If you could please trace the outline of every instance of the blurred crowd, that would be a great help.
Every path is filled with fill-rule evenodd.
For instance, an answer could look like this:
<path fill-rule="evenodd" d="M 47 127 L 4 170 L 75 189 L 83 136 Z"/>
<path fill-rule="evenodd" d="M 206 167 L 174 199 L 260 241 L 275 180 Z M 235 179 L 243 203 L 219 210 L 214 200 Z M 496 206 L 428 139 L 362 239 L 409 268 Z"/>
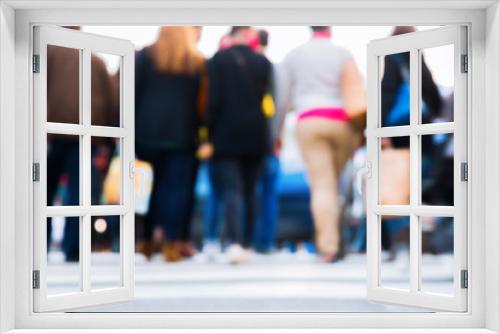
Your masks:
<path fill-rule="evenodd" d="M 218 51 L 208 60 L 197 48 L 203 27 L 192 26 L 160 27 L 156 42 L 135 53 L 135 145 L 137 164 L 152 172 L 151 187 L 137 200 L 136 249 L 150 259 L 158 249 L 166 261 L 174 262 L 195 256 L 211 261 L 220 256 L 230 264 L 251 262 L 256 253 L 272 253 L 287 242 L 277 235 L 281 223 L 279 183 L 281 173 L 280 162 L 285 119 L 291 115 L 296 119 L 295 135 L 306 170 L 312 235 L 306 235 L 303 244 L 323 262 L 336 262 L 349 251 L 364 252 L 366 240 L 366 220 L 363 196 L 354 190 L 355 172 L 365 164 L 364 132 L 366 115 L 365 83 L 351 53 L 332 42 L 331 26 L 310 26 L 311 36 L 308 42 L 290 51 L 281 64 L 272 64 L 265 55 L 270 36 L 266 31 L 247 26 L 233 26 L 220 41 Z M 79 58 L 77 50 L 48 46 L 48 122 L 79 123 Z M 77 136 L 49 135 L 47 205 L 78 205 L 80 201 L 79 176 L 80 144 Z M 422 146 L 422 201 L 440 205 L 453 205 L 453 149 L 452 136 L 426 136 Z M 409 54 L 385 56 L 381 96 L 382 126 L 409 125 Z M 409 204 L 409 162 L 409 137 L 394 137 L 381 139 L 381 163 L 381 204 Z M 120 142 L 104 138 L 94 138 L 92 142 L 92 204 L 120 204 Z M 120 126 L 120 73 L 109 75 L 101 58 L 92 55 L 91 91 L 92 125 Z M 441 119 L 452 120 L 452 95 L 447 96 L 440 91 L 422 60 L 422 117 L 426 123 Z M 384 247 L 394 253 L 408 229 L 408 219 L 403 217 L 383 217 L 382 234 Z M 77 261 L 79 256 L 78 217 L 66 218 L 62 247 L 68 261 Z M 450 220 L 429 219 L 427 224 L 432 231 L 439 230 L 438 239 L 429 246 L 434 252 L 449 251 Z M 193 238 L 193 222 L 200 204 L 196 186 L 203 171 L 209 190 L 202 203 L 201 238 Z M 119 241 L 119 217 L 105 217 L 111 241 L 108 246 L 115 250 Z M 414 27 L 394 27 L 394 35 L 415 31 Z M 51 224 L 49 219 L 48 242 L 51 246 Z M 147 175 L 138 175 L 137 179 L 144 181 Z M 96 227 L 96 240 L 102 237 Z"/>

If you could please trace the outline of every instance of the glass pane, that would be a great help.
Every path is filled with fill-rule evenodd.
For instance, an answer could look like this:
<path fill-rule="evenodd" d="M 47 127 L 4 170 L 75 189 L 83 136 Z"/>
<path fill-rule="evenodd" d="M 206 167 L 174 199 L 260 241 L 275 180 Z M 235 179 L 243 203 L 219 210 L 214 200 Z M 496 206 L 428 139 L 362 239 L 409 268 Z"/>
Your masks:
<path fill-rule="evenodd" d="M 380 72 L 382 76 L 381 81 L 381 90 L 380 94 L 381 104 L 381 127 L 410 125 L 410 78 L 409 63 L 410 61 L 409 52 L 402 53 L 392 54 L 381 57 Z"/>
<path fill-rule="evenodd" d="M 91 186 L 91 201 L 92 205 L 116 205 L 121 204 L 122 167 L 121 150 L 121 139 L 101 137 L 92 137 L 91 142 L 92 147 Z"/>
<path fill-rule="evenodd" d="M 379 180 L 379 203 L 383 205 L 409 205 L 410 195 L 410 163 L 409 140 L 408 136 L 387 138 L 389 137 L 380 138 L 380 143 Z"/>
<path fill-rule="evenodd" d="M 81 123 L 80 110 L 80 50 L 52 45 L 48 45 L 47 50 L 47 122 L 53 122 L 77 124 Z"/>
<path fill-rule="evenodd" d="M 92 289 L 99 289 L 112 288 L 121 286 L 121 270 L 120 241 L 120 216 L 102 216 L 102 217 L 92 217 L 91 246 L 91 281 Z"/>
<path fill-rule="evenodd" d="M 454 81 L 454 45 L 447 45 L 445 46 L 436 47 L 421 50 L 421 99 L 421 123 L 449 122 L 453 122 L 453 103 Z"/>
<path fill-rule="evenodd" d="M 420 217 L 420 221 L 422 232 L 422 256 L 421 279 L 421 291 L 444 294 L 453 295 L 454 275 L 454 222 L 452 217 Z"/>
<path fill-rule="evenodd" d="M 47 169 L 46 173 L 47 187 L 47 206 L 72 206 L 80 204 L 80 137 L 76 135 L 63 135 L 49 134 L 47 138 Z"/>
<path fill-rule="evenodd" d="M 433 205 L 454 206 L 454 147 L 453 134 L 437 134 L 435 135 L 425 135 L 421 136 L 422 148 L 421 164 L 422 186 L 422 199 L 421 197 L 422 204 L 429 205 Z"/>
<path fill-rule="evenodd" d="M 409 243 L 410 238 L 409 225 L 410 220 L 408 216 L 381 216 L 381 254 L 380 277 L 380 286 L 386 288 L 410 290 L 410 266 Z"/>
<path fill-rule="evenodd" d="M 79 254 L 80 252 L 80 217 L 54 217 L 47 219 L 47 243 L 48 247 L 47 260 L 47 295 L 81 292 L 80 276 L 81 277 Z"/>
<path fill-rule="evenodd" d="M 98 53 L 93 53 L 91 61 L 91 123 L 92 125 L 118 127 L 120 126 L 120 72 L 119 72 L 121 57 L 114 55 Z"/>

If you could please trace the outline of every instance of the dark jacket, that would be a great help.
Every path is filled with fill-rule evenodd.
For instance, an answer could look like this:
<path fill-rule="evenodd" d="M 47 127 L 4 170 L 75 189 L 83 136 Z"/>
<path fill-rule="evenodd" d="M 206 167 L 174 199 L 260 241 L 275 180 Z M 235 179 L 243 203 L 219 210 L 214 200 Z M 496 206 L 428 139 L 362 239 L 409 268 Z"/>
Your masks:
<path fill-rule="evenodd" d="M 402 69 L 403 65 L 409 73 L 409 53 L 404 53 L 403 55 L 399 54 L 385 56 L 384 73 L 381 86 L 381 114 L 382 120 L 386 120 L 398 97 L 399 89 L 404 80 Z M 433 117 L 437 116 L 441 112 L 442 102 L 438 88 L 433 79 L 430 71 L 424 61 L 422 61 L 422 98 L 426 105 L 428 112 L 423 118 L 425 123 L 429 123 Z M 409 147 L 409 137 L 393 137 L 392 141 L 393 147 Z M 429 140 L 430 136 L 426 136 L 425 140 Z M 428 145 L 424 145 L 426 150 Z"/>
<path fill-rule="evenodd" d="M 79 64 L 79 51 L 75 49 L 61 47 L 49 45 L 47 51 L 47 122 L 55 122 L 76 124 L 80 123 L 79 102 L 79 96 L 80 92 L 79 85 L 80 81 Z M 116 106 L 117 102 L 114 101 L 113 84 L 111 78 L 103 61 L 95 55 L 91 56 L 91 121 L 92 125 L 108 126 L 116 126 L 119 121 L 119 112 Z M 66 140 L 71 139 L 78 140 L 77 136 L 52 135 L 52 137 Z M 99 143 L 104 142 L 110 142 L 100 138 L 95 138 Z"/>
<path fill-rule="evenodd" d="M 209 86 L 209 94 L 208 121 L 210 138 L 214 146 L 214 158 L 232 158 L 261 157 L 270 152 L 270 138 L 269 125 L 262 109 L 262 99 L 269 87 L 271 75 L 271 64 L 265 57 L 252 51 L 248 46 L 239 45 L 217 52 L 208 64 Z"/>
<path fill-rule="evenodd" d="M 138 149 L 147 148 L 183 151 L 194 151 L 197 145 L 197 131 L 199 120 L 197 111 L 200 87 L 201 74 L 192 75 L 164 73 L 157 70 L 150 54 L 150 49 L 146 48 L 136 53 L 135 70 L 135 110 L 136 144 Z"/>

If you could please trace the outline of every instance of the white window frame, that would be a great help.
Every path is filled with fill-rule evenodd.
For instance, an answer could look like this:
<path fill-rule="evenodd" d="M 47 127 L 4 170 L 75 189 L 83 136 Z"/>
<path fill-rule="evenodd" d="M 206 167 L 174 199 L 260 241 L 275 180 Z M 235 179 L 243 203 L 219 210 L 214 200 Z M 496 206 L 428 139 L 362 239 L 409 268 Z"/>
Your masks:
<path fill-rule="evenodd" d="M 366 135 L 367 139 L 367 163 L 370 169 L 367 181 L 367 252 L 368 274 L 368 299 L 377 302 L 422 307 L 430 309 L 462 312 L 467 310 L 467 289 L 461 286 L 462 271 L 467 269 L 467 180 L 461 180 L 461 163 L 467 163 L 467 84 L 470 71 L 463 71 L 462 56 L 467 54 L 467 27 L 451 25 L 429 30 L 389 37 L 372 41 L 368 44 L 368 61 L 367 87 L 368 93 L 368 111 Z M 448 61 L 453 61 L 453 89 L 454 95 L 453 122 L 437 123 L 422 124 L 421 119 L 422 102 L 421 89 L 422 55 L 425 49 L 453 45 L 453 54 Z M 422 232 L 420 218 L 425 217 L 453 217 L 453 286 L 451 295 L 438 294 L 425 291 L 422 286 Z M 422 193 L 421 180 L 422 134 L 453 134 L 453 174 L 454 205 L 448 206 L 422 205 L 421 201 Z M 381 281 L 381 271 L 383 264 L 381 258 L 381 233 L 382 215 L 406 216 L 409 220 L 409 273 L 408 290 L 384 287 Z M 381 139 L 399 136 L 408 136 L 410 143 L 410 193 L 408 205 L 382 205 L 380 198 L 381 189 L 380 178 Z M 407 52 L 409 56 L 410 91 L 409 124 L 402 126 L 383 127 L 381 106 L 382 90 L 382 60 L 384 56 Z"/>
<path fill-rule="evenodd" d="M 137 1 L 133 0 L 127 2 L 79 0 L 70 2 L 52 1 L 7 0 L 0 3 L 0 182 L 0 333 L 117 333 L 126 328 L 128 333 L 355 333 L 500 333 L 500 226 L 500 177 L 499 127 L 500 121 L 500 11 L 497 1 L 368 1 L 364 0 L 302 1 L 287 2 L 279 0 L 253 1 L 242 0 L 237 2 L 186 0 L 182 2 Z M 325 313 L 283 314 L 274 313 L 230 314 L 226 313 L 208 314 L 33 314 L 32 309 L 31 271 L 32 225 L 32 203 L 29 196 L 32 190 L 31 173 L 32 103 L 30 99 L 31 31 L 34 24 L 271 24 L 313 24 L 380 25 L 403 24 L 427 25 L 446 24 L 465 24 L 470 26 L 469 39 L 471 82 L 468 122 L 470 165 L 470 184 L 468 202 L 470 278 L 467 313 L 397 314 L 347 314 Z"/>
<path fill-rule="evenodd" d="M 33 222 L 33 267 L 38 273 L 38 288 L 34 290 L 34 312 L 41 312 L 61 310 L 129 301 L 133 298 L 134 284 L 134 213 L 133 166 L 135 154 L 134 149 L 134 94 L 134 46 L 130 41 L 52 26 L 43 25 L 34 27 L 33 45 L 35 54 L 39 57 L 39 66 L 38 73 L 33 74 L 33 98 L 34 162 L 38 164 L 39 180 L 33 184 L 34 205 Z M 47 121 L 47 51 L 48 45 L 70 48 L 78 50 L 80 61 L 79 91 L 80 99 L 79 107 L 80 117 L 79 124 L 56 123 Z M 78 217 L 79 232 L 80 240 L 79 249 L 80 291 L 50 296 L 47 280 L 48 273 L 47 256 L 47 230 L 45 222 L 50 217 L 72 217 Z M 65 206 L 52 206 L 47 203 L 47 168 L 48 134 L 78 135 L 80 144 L 79 160 L 80 184 L 80 201 L 77 205 Z M 93 52 L 112 54 L 119 57 L 120 78 L 119 127 L 92 125 L 91 114 L 91 58 Z M 119 216 L 119 226 L 120 260 L 119 265 L 120 281 L 119 286 L 102 289 L 92 289 L 91 238 L 91 216 L 114 216 Z M 121 173 L 120 192 L 121 202 L 116 205 L 91 205 L 91 138 L 95 136 L 120 140 L 119 160 Z"/>

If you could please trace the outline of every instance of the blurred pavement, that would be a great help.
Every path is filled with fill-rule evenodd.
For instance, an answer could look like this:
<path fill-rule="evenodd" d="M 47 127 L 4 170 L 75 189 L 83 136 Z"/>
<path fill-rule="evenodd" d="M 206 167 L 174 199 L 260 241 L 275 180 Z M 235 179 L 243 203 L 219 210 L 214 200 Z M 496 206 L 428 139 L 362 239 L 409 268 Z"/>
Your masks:
<path fill-rule="evenodd" d="M 304 251 L 296 253 L 281 252 L 270 255 L 256 255 L 251 263 L 235 266 L 226 264 L 222 261 L 208 263 L 198 258 L 173 264 L 165 264 L 159 255 L 155 257 L 148 263 L 142 255 L 136 255 L 136 273 L 135 298 L 132 302 L 78 310 L 87 312 L 404 312 L 426 311 L 396 306 L 378 304 L 369 302 L 366 297 L 366 268 L 364 255 L 351 255 L 341 262 L 333 264 L 318 263 L 314 257 Z M 452 285 L 451 279 L 445 274 L 451 266 L 452 256 L 431 256 L 427 255 L 423 257 L 425 286 L 433 291 L 449 291 Z M 119 258 L 117 254 L 109 253 L 93 253 L 93 286 L 97 288 L 115 286 L 118 279 Z M 49 271 L 50 291 L 63 291 L 71 286 L 72 278 L 76 277 L 78 265 L 62 263 L 60 254 L 52 253 L 49 258 L 50 262 Z M 401 287 L 407 286 L 408 278 L 408 268 L 404 254 L 393 262 L 383 262 L 383 280 L 388 286 Z"/>

